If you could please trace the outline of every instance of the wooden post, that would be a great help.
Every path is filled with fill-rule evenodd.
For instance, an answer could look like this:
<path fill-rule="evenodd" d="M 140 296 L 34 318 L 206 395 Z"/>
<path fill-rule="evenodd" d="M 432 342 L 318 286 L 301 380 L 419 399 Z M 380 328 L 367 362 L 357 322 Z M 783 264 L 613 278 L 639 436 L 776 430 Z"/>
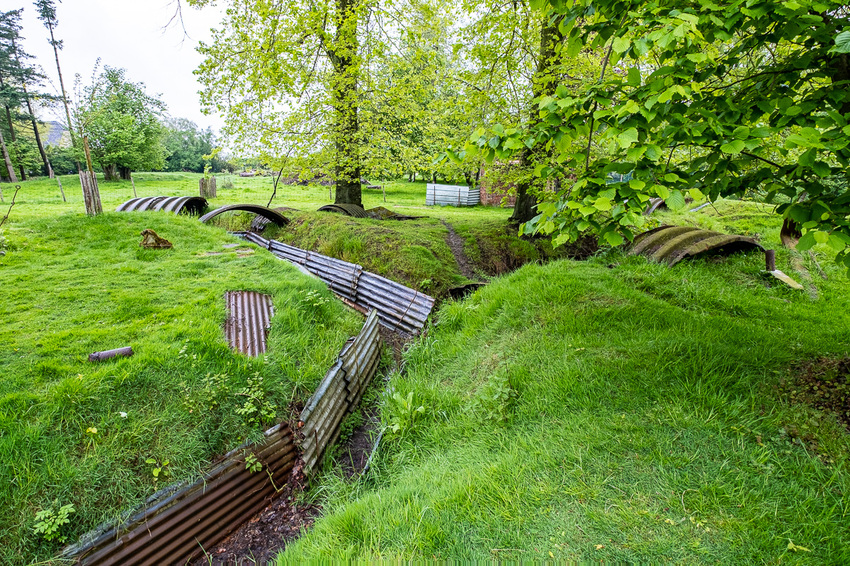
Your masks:
<path fill-rule="evenodd" d="M 775 259 L 775 250 L 771 249 L 765 251 L 766 271 L 772 272 L 776 270 Z"/>
<path fill-rule="evenodd" d="M 137 194 L 135 184 L 133 179 L 132 174 L 130 174 L 130 178 L 134 196 L 134 198 L 137 198 Z"/>
<path fill-rule="evenodd" d="M 59 187 L 63 202 L 67 202 L 66 199 L 62 185 L 61 180 L 57 175 L 56 178 Z"/>
<path fill-rule="evenodd" d="M 87 214 L 93 216 L 103 212 L 95 172 L 94 174 L 90 151 L 88 143 L 87 136 L 83 136 L 83 143 L 85 154 L 87 167 L 87 171 L 80 171 L 80 175 L 81 183 Z"/>
<path fill-rule="evenodd" d="M 382 185 L 383 198 L 383 202 L 386 203 L 386 194 L 385 185 Z"/>

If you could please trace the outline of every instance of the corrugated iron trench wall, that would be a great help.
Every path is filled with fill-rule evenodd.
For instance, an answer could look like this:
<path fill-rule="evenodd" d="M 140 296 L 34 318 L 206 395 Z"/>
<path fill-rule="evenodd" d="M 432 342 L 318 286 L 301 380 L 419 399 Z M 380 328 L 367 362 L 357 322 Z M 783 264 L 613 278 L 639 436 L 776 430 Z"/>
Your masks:
<path fill-rule="evenodd" d="M 75 547 L 66 549 L 65 556 L 74 557 L 83 565 L 144 565 L 184 563 L 203 554 L 203 548 L 210 548 L 245 520 L 263 508 L 276 493 L 268 474 L 274 479 L 274 485 L 283 485 L 288 479 L 297 455 L 292 433 L 287 425 L 281 424 L 265 432 L 265 441 L 254 446 L 244 446 L 229 453 L 223 461 L 194 483 L 149 499 L 143 510 Z M 245 456 L 252 453 L 263 466 L 263 471 L 251 473 L 246 470 Z"/>
<path fill-rule="evenodd" d="M 408 336 L 417 334 L 423 327 L 434 305 L 434 298 L 367 271 L 363 270 L 361 266 L 295 247 L 273 240 L 269 240 L 250 232 L 238 233 L 249 241 L 267 249 L 275 255 L 304 268 L 321 279 L 337 294 L 363 311 L 376 310 L 381 325 Z"/>
<path fill-rule="evenodd" d="M 199 557 L 267 504 L 276 494 L 274 486 L 283 486 L 288 480 L 297 456 L 296 442 L 288 425 L 282 424 L 266 431 L 264 441 L 256 445 L 244 445 L 226 455 L 223 461 L 194 483 L 163 491 L 149 499 L 142 510 L 115 525 L 104 527 L 63 552 L 64 558 L 72 558 L 85 565 L 143 565 L 180 564 Z M 300 415 L 301 449 L 307 472 L 317 471 L 327 447 L 338 439 L 343 418 L 357 407 L 367 386 L 375 375 L 380 360 L 381 340 L 378 330 L 378 313 L 372 310 L 358 336 L 347 341 L 337 359 Z M 252 474 L 246 470 L 245 457 L 253 453 L 264 468 Z"/>
<path fill-rule="evenodd" d="M 368 317 L 363 329 L 357 337 L 347 342 L 336 363 L 327 374 L 314 394 L 307 403 L 300 416 L 299 431 L 304 437 L 301 447 L 305 470 L 309 473 L 317 470 L 326 449 L 336 441 L 340 433 L 340 424 L 345 416 L 354 411 L 358 406 L 364 391 L 373 378 L 380 360 L 381 340 L 378 328 L 378 319 L 377 312 L 373 310 Z"/>

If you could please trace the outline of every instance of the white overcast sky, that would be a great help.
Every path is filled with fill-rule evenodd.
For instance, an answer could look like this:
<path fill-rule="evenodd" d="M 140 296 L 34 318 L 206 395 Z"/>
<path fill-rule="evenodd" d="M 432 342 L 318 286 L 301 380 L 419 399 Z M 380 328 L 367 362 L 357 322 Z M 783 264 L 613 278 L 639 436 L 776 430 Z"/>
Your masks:
<path fill-rule="evenodd" d="M 65 42 L 59 55 L 66 91 L 72 96 L 75 73 L 81 74 L 84 84 L 88 84 L 97 59 L 101 57 L 101 64 L 126 69 L 128 78 L 133 82 L 144 82 L 147 94 L 159 94 L 168 107 L 169 116 L 189 118 L 203 128 L 210 126 L 217 131 L 223 123 L 217 115 L 204 116 L 200 111 L 198 92 L 201 88 L 193 73 L 203 59 L 194 49 L 200 39 L 209 39 L 208 29 L 218 26 L 225 8 L 213 7 L 197 10 L 183 4 L 183 21 L 189 37 L 184 37 L 182 28 L 176 23 L 164 31 L 164 27 L 174 13 L 175 5 L 169 0 L 66 0 L 56 3 L 58 26 L 55 30 L 55 36 Z M 48 42 L 48 31 L 37 17 L 33 0 L 0 0 L 0 9 L 6 11 L 23 7 L 22 30 L 24 49 L 36 59 L 55 88 L 48 83 L 45 90 L 59 93 L 59 83 L 53 52 Z M 53 112 L 41 112 L 41 120 L 64 120 L 58 109 Z"/>

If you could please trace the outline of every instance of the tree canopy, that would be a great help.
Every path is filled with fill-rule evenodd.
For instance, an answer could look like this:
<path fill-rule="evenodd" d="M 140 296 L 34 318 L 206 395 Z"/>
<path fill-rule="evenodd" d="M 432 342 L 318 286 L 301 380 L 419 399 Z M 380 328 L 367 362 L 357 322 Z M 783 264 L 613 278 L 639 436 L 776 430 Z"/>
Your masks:
<path fill-rule="evenodd" d="M 539 178 L 561 180 L 561 188 L 554 198 L 540 205 L 535 219 L 524 226 L 525 232 L 553 233 L 560 244 L 590 229 L 615 246 L 632 237 L 645 221 L 641 213 L 650 197 L 662 197 L 672 208 L 682 208 L 686 195 L 715 198 L 756 192 L 777 205 L 777 212 L 802 225 L 804 233 L 798 248 L 806 249 L 818 242 L 830 244 L 838 253 L 838 259 L 850 268 L 850 197 L 847 172 L 850 161 L 850 27 L 847 8 L 842 2 L 803 0 L 740 1 L 718 4 L 708 0 L 677 2 L 661 0 L 635 2 L 579 0 L 573 4 L 541 4 L 552 17 L 560 17 L 565 41 L 559 47 L 569 58 L 591 49 L 605 53 L 600 78 L 576 91 L 563 85 L 536 102 L 540 121 L 531 128 L 481 128 L 472 135 L 467 151 L 489 159 L 508 159 L 524 147 L 543 147 L 553 153 L 553 160 L 534 169 Z M 629 181 L 613 182 L 614 174 L 632 174 Z"/>
<path fill-rule="evenodd" d="M 103 169 L 107 180 L 115 180 L 118 174 L 127 179 L 132 170 L 158 170 L 164 166 L 166 154 L 165 142 L 166 128 L 161 122 L 166 106 L 158 97 L 147 95 L 143 83 L 133 83 L 127 79 L 125 70 L 106 66 L 101 73 L 94 78 L 92 84 L 78 89 L 78 99 L 74 114 L 74 122 L 80 136 L 87 136 L 93 161 L 97 162 Z"/>

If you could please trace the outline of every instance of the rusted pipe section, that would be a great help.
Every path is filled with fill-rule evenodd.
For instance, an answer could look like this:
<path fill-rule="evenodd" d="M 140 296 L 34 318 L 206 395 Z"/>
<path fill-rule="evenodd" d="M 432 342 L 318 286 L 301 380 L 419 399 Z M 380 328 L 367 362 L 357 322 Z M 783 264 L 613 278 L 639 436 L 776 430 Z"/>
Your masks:
<path fill-rule="evenodd" d="M 775 250 L 769 249 L 765 251 L 766 271 L 771 272 L 776 270 L 775 257 Z"/>
<path fill-rule="evenodd" d="M 88 360 L 91 362 L 101 361 L 117 357 L 131 357 L 134 353 L 131 346 L 104 351 L 96 352 L 90 354 Z"/>

